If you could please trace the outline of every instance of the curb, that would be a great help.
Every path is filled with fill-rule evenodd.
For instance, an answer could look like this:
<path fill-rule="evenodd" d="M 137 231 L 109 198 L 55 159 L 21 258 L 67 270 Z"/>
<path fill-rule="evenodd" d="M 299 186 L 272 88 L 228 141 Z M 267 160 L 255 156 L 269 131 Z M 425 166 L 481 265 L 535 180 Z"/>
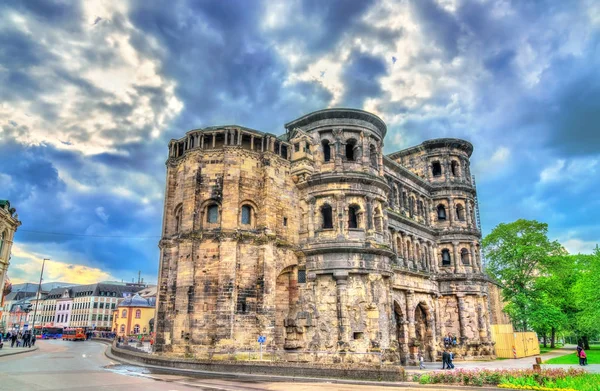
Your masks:
<path fill-rule="evenodd" d="M 0 354 L 0 358 L 4 357 L 9 356 L 26 353 L 33 352 L 39 350 L 39 346 L 33 346 L 35 347 L 29 348 L 26 350 L 22 350 L 10 352 L 11 353 Z"/>
<path fill-rule="evenodd" d="M 391 387 L 417 387 L 422 389 L 467 390 L 471 391 L 475 388 L 481 391 L 496 391 L 501 389 L 495 387 L 479 387 L 460 386 L 444 384 L 436 385 L 425 385 L 412 382 L 385 382 L 353 380 L 347 380 L 336 378 L 322 378 L 291 376 L 271 375 L 256 375 L 239 372 L 232 372 L 228 373 L 213 371 L 206 371 L 180 368 L 164 367 L 155 365 L 145 364 L 112 355 L 112 344 L 102 341 L 97 341 L 108 345 L 104 353 L 106 357 L 113 361 L 133 366 L 155 369 L 164 373 L 168 373 L 191 376 L 195 375 L 210 376 L 217 378 L 237 378 L 252 381 L 280 382 L 311 383 L 325 383 L 356 385 Z"/>

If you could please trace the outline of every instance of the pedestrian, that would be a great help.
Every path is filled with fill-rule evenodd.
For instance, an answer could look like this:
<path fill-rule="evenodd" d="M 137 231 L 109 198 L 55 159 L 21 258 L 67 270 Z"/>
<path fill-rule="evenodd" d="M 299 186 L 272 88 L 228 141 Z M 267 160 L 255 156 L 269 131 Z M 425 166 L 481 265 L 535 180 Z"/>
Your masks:
<path fill-rule="evenodd" d="M 582 349 L 580 353 L 580 359 L 581 365 L 586 366 L 588 365 L 587 361 L 587 357 L 586 352 Z"/>
<path fill-rule="evenodd" d="M 446 369 L 446 368 L 448 364 L 448 357 L 449 357 L 447 349 L 444 349 L 443 353 L 442 354 L 442 369 Z"/>
<path fill-rule="evenodd" d="M 422 353 L 420 353 L 419 356 L 419 369 L 423 370 L 424 368 L 425 370 L 424 363 L 424 358 Z"/>
<path fill-rule="evenodd" d="M 578 345 L 576 349 L 576 354 L 579 359 L 579 365 L 582 366 L 584 365 L 584 360 L 582 357 L 583 348 L 579 345 Z"/>
<path fill-rule="evenodd" d="M 11 348 L 14 347 L 14 346 L 18 339 L 18 335 L 15 333 L 11 335 Z M 17 342 L 17 346 L 18 348 L 18 344 Z"/>
<path fill-rule="evenodd" d="M 453 356 L 454 354 L 451 350 L 448 355 L 448 365 L 449 369 L 454 369 L 455 367 L 453 363 Z"/>
<path fill-rule="evenodd" d="M 31 338 L 31 346 L 35 346 L 36 338 L 35 334 L 33 334 Z"/>

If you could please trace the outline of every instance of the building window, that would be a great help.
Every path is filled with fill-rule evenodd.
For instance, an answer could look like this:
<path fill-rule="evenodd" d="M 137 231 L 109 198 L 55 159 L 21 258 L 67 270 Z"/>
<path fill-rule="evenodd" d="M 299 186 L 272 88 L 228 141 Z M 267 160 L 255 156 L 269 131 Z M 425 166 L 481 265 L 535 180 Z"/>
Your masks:
<path fill-rule="evenodd" d="M 442 252 L 442 266 L 450 266 L 451 264 L 451 262 L 450 253 L 448 249 L 443 249 Z"/>
<path fill-rule="evenodd" d="M 437 210 L 438 220 L 442 221 L 445 220 L 446 220 L 446 211 L 444 205 L 440 204 L 439 206 L 438 204 Z"/>
<path fill-rule="evenodd" d="M 125 326 L 123 323 L 120 328 L 120 332 L 123 333 L 125 332 Z"/>
<path fill-rule="evenodd" d="M 332 209 L 330 205 L 326 204 L 321 207 L 322 223 L 322 228 L 325 229 L 332 229 L 333 227 L 332 214 Z"/>
<path fill-rule="evenodd" d="M 323 140 L 322 143 L 323 152 L 323 156 L 324 162 L 329 162 L 331 159 L 331 149 L 330 144 L 328 140 Z"/>
<path fill-rule="evenodd" d="M 453 176 L 458 176 L 458 163 L 456 161 L 452 161 L 451 164 L 451 171 Z"/>
<path fill-rule="evenodd" d="M 91 320 L 94 321 L 96 321 L 97 315 L 96 314 L 92 314 Z"/>
<path fill-rule="evenodd" d="M 210 223 L 216 223 L 218 222 L 219 214 L 219 210 L 218 205 L 214 204 L 207 207 L 207 222 Z"/>
<path fill-rule="evenodd" d="M 355 205 L 353 205 L 349 207 L 348 214 L 348 225 L 350 229 L 354 229 L 358 228 L 358 218 L 357 213 L 359 209 L 359 207 Z"/>
<path fill-rule="evenodd" d="M 300 150 L 300 145 L 299 143 L 295 143 L 294 146 L 294 150 L 295 152 L 299 152 Z"/>
<path fill-rule="evenodd" d="M 283 217 L 283 226 L 286 227 L 288 222 L 288 221 L 287 217 Z"/>
<path fill-rule="evenodd" d="M 141 310 L 137 309 L 139 310 L 136 310 L 135 317 L 136 319 L 140 319 L 141 317 Z"/>
<path fill-rule="evenodd" d="M 108 315 L 104 315 L 104 321 L 108 321 Z"/>
<path fill-rule="evenodd" d="M 462 248 L 464 249 L 461 249 L 461 261 L 463 265 L 469 265 L 470 263 L 470 259 L 469 252 L 466 248 Z"/>
<path fill-rule="evenodd" d="M 2 256 L 3 251 L 4 247 L 4 244 L 7 236 L 6 231 L 4 232 L 2 232 L 0 239 L 0 259 Z"/>
<path fill-rule="evenodd" d="M 370 163 L 372 167 L 377 168 L 378 168 L 377 155 L 376 145 L 370 145 L 369 149 Z"/>
<path fill-rule="evenodd" d="M 300 283 L 306 283 L 306 270 L 304 269 L 298 269 L 298 277 L 297 282 Z"/>
<path fill-rule="evenodd" d="M 133 332 L 135 334 L 139 334 L 140 332 L 140 327 L 137 323 L 134 327 Z"/>
<path fill-rule="evenodd" d="M 104 302 L 100 302 L 99 304 L 99 308 L 102 309 L 104 308 Z"/>
<path fill-rule="evenodd" d="M 436 162 L 438 161 L 432 163 L 432 173 L 434 177 L 437 177 L 442 175 L 442 170 L 440 162 Z"/>
<path fill-rule="evenodd" d="M 458 220 L 463 221 L 465 220 L 465 210 L 462 204 L 458 204 L 456 207 L 456 215 Z"/>
<path fill-rule="evenodd" d="M 242 206 L 241 215 L 241 224 L 247 225 L 251 225 L 252 221 L 252 207 L 248 205 L 244 205 Z"/>
<path fill-rule="evenodd" d="M 347 161 L 355 161 L 355 155 L 354 150 L 356 145 L 356 141 L 355 139 L 351 139 L 347 141 L 345 149 L 345 154 Z"/>
<path fill-rule="evenodd" d="M 124 309 L 122 312 L 122 318 L 126 318 L 127 314 L 127 311 Z"/>

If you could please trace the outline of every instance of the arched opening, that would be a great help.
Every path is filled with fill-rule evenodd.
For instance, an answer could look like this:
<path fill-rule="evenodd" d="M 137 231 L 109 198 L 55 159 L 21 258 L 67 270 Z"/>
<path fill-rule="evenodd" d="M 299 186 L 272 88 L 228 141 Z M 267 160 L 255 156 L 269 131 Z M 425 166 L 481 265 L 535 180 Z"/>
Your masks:
<path fill-rule="evenodd" d="M 451 164 L 451 171 L 453 176 L 458 176 L 458 162 L 456 161 L 452 161 Z"/>
<path fill-rule="evenodd" d="M 321 207 L 322 224 L 322 228 L 325 229 L 333 229 L 332 209 L 330 205 L 326 204 Z"/>
<path fill-rule="evenodd" d="M 354 229 L 358 228 L 358 216 L 359 206 L 355 205 L 350 205 L 348 211 L 348 225 L 349 229 Z"/>
<path fill-rule="evenodd" d="M 369 148 L 370 164 L 372 167 L 377 168 L 378 168 L 377 155 L 377 150 L 375 145 L 371 144 Z"/>
<path fill-rule="evenodd" d="M 179 204 L 175 209 L 174 213 L 175 219 L 175 233 L 179 233 L 181 229 L 182 219 L 182 204 Z"/>
<path fill-rule="evenodd" d="M 462 248 L 460 253 L 461 257 L 461 263 L 464 265 L 469 265 L 470 263 L 470 255 L 468 249 L 464 248 Z"/>
<path fill-rule="evenodd" d="M 442 255 L 442 266 L 451 266 L 451 260 L 450 253 L 448 249 L 442 249 L 441 253 Z"/>
<path fill-rule="evenodd" d="M 323 158 L 324 162 L 329 162 L 331 159 L 331 149 L 330 144 L 328 140 L 323 140 L 322 143 L 323 154 Z"/>
<path fill-rule="evenodd" d="M 295 329 L 292 325 L 286 323 L 293 308 L 298 300 L 298 290 L 297 279 L 295 270 L 296 266 L 292 265 L 285 268 L 278 276 L 276 280 L 275 305 L 275 315 L 274 342 L 277 348 L 294 348 L 294 343 L 288 343 L 287 339 L 298 336 L 292 332 L 289 336 L 286 326 Z"/>
<path fill-rule="evenodd" d="M 456 215 L 458 220 L 463 221 L 465 220 L 465 210 L 463 205 L 462 204 L 458 204 L 456 207 Z"/>
<path fill-rule="evenodd" d="M 439 161 L 436 161 L 432 163 L 432 173 L 434 177 L 437 177 L 442 175 L 442 170 L 441 165 Z"/>
<path fill-rule="evenodd" d="M 430 323 L 427 309 L 424 303 L 419 303 L 415 309 L 415 346 L 420 353 L 423 354 L 425 361 L 432 361 L 431 352 L 432 354 L 432 326 Z"/>
<path fill-rule="evenodd" d="M 444 205 L 441 204 L 437 206 L 437 212 L 438 220 L 442 221 L 446 220 L 446 210 Z"/>
<path fill-rule="evenodd" d="M 346 160 L 349 161 L 355 161 L 355 153 L 354 149 L 356 145 L 356 140 L 354 139 L 349 139 L 346 143 L 345 152 Z"/>
<path fill-rule="evenodd" d="M 217 204 L 212 204 L 207 207 L 207 213 L 206 211 L 207 219 L 207 223 L 209 223 L 213 224 L 218 223 L 219 215 L 219 208 Z"/>
<path fill-rule="evenodd" d="M 408 322 L 406 318 L 403 314 L 402 306 L 398 302 L 394 301 L 394 312 L 396 324 L 396 337 L 398 342 L 400 363 L 403 365 L 407 365 L 408 349 L 408 328 L 407 326 Z"/>

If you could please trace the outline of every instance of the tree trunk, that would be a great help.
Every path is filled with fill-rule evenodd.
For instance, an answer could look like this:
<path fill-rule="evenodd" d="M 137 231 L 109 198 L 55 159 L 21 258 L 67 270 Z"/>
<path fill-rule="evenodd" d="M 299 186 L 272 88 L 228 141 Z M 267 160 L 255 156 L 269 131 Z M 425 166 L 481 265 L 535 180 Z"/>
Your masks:
<path fill-rule="evenodd" d="M 545 333 L 542 338 L 543 338 L 543 346 L 544 348 L 547 347 L 547 337 Z"/>
<path fill-rule="evenodd" d="M 555 344 L 556 331 L 555 327 L 552 327 L 551 330 L 551 348 L 555 348 L 556 347 Z"/>
<path fill-rule="evenodd" d="M 585 350 L 589 350 L 590 349 L 588 336 L 586 335 L 581 337 L 582 339 L 582 346 Z"/>

